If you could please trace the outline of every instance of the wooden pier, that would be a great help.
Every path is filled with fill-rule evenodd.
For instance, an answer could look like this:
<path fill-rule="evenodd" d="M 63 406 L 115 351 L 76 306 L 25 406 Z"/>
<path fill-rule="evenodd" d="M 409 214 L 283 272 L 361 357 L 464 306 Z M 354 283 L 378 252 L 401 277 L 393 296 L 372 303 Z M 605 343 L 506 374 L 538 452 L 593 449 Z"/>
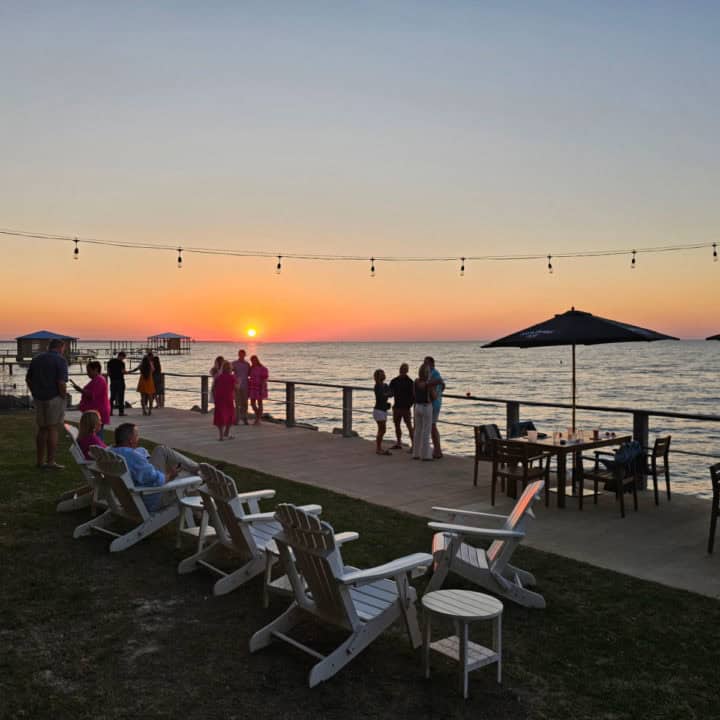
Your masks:
<path fill-rule="evenodd" d="M 494 509 L 489 503 L 490 464 L 481 462 L 478 487 L 472 487 L 473 459 L 449 456 L 431 463 L 413 461 L 407 451 L 394 451 L 391 457 L 375 455 L 373 442 L 271 423 L 235 427 L 235 439 L 219 443 L 210 416 L 164 407 L 146 418 L 132 409 L 122 421 L 137 422 L 142 437 L 186 451 L 304 483 L 424 517 L 430 517 L 432 506 L 439 505 L 501 513 L 507 512 L 514 502 L 501 494 Z M 588 501 L 582 513 L 570 498 L 566 509 L 539 507 L 536 520 L 530 526 L 526 542 L 531 547 L 663 584 L 720 599 L 720 552 L 708 557 L 706 550 L 710 501 L 674 492 L 671 503 L 663 497 L 656 507 L 651 492 L 641 492 L 639 512 L 629 511 L 623 520 L 612 495 L 602 495 L 597 506 Z M 79 413 L 68 413 L 68 419 L 78 419 Z"/>

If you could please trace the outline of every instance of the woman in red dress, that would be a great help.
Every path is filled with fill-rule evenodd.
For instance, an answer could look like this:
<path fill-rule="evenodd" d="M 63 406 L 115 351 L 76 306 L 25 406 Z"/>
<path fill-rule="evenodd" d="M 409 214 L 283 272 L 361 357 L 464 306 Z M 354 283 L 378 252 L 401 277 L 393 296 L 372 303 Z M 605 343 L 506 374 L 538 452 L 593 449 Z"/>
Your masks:
<path fill-rule="evenodd" d="M 217 427 L 220 441 L 227 439 L 231 439 L 230 430 L 231 425 L 233 425 L 235 416 L 235 406 L 234 402 L 235 392 L 235 377 L 232 372 L 232 367 L 228 361 L 224 361 L 222 367 L 222 371 L 214 377 L 214 417 L 213 424 Z"/>
<path fill-rule="evenodd" d="M 268 398 L 267 382 L 269 375 L 267 368 L 263 366 L 256 355 L 252 355 L 250 359 L 251 365 L 249 376 L 249 396 L 255 416 L 254 425 L 260 424 L 263 413 L 263 400 Z"/>

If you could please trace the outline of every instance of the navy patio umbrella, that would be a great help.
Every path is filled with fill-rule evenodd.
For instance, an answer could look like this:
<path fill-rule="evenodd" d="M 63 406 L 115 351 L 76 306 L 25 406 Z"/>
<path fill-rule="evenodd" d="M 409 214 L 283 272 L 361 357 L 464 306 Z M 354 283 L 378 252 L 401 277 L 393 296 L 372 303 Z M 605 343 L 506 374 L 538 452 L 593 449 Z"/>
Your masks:
<path fill-rule="evenodd" d="M 706 340 L 720 340 L 720 334 L 715 334 L 717 335 L 713 335 L 706 338 Z"/>
<path fill-rule="evenodd" d="M 577 310 L 573 307 L 570 311 L 556 315 L 550 319 L 484 345 L 483 348 L 502 347 L 517 347 L 524 348 L 565 345 L 572 345 L 572 428 L 575 429 L 576 406 L 576 345 L 588 345 L 609 343 L 668 340 L 677 340 L 678 338 L 640 327 L 596 316 L 590 313 Z"/>

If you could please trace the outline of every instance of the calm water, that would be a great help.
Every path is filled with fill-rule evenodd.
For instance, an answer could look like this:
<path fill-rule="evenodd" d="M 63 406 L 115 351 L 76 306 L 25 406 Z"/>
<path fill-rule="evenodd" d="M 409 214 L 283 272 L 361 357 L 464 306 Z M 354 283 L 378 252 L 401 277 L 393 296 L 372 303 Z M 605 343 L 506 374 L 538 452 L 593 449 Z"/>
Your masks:
<path fill-rule="evenodd" d="M 571 359 L 569 347 L 529 349 L 481 349 L 481 342 L 435 343 L 368 343 L 244 344 L 248 354 L 256 353 L 270 370 L 270 379 L 333 383 L 368 388 L 354 393 L 354 428 L 364 437 L 373 437 L 375 425 L 372 419 L 372 372 L 382 367 L 390 380 L 402 362 L 408 362 L 413 375 L 425 355 L 432 355 L 447 384 L 446 393 L 506 399 L 571 402 Z M 578 403 L 707 414 L 720 414 L 720 342 L 694 341 L 612 344 L 577 348 Z M 505 405 L 448 399 L 444 400 L 441 430 L 446 453 L 473 455 L 472 425 L 494 422 L 504 429 Z M 673 449 L 720 455 L 720 423 L 650 418 L 651 439 L 655 434 L 673 434 Z M 329 431 L 342 425 L 341 389 L 297 386 L 296 391 L 296 419 Z M 218 354 L 234 360 L 240 344 L 194 343 L 190 356 L 162 356 L 164 372 L 206 374 Z M 671 455 L 672 480 L 677 491 L 706 494 L 709 490 L 709 465 L 718 460 L 675 453 Z M 166 405 L 186 409 L 200 402 L 198 378 L 168 378 Z M 578 412 L 577 427 L 632 433 L 632 415 Z M 539 429 L 547 432 L 568 427 L 571 410 L 521 406 L 521 419 L 532 419 Z M 271 384 L 267 412 L 284 418 L 284 385 Z M 138 405 L 135 392 L 128 392 L 128 401 Z M 80 341 L 80 347 L 93 347 L 93 343 Z M 1 342 L 0 349 L 13 346 Z"/>

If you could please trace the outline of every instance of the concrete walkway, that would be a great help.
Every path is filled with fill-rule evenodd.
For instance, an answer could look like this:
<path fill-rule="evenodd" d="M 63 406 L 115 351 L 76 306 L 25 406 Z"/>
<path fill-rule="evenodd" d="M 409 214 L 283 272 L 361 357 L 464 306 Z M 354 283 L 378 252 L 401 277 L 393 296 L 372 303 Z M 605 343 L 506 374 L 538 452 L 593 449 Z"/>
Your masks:
<path fill-rule="evenodd" d="M 513 503 L 501 494 L 494 509 L 489 503 L 490 464 L 481 462 L 478 487 L 472 487 L 473 459 L 447 456 L 435 462 L 413 461 L 405 451 L 393 451 L 392 457 L 377 456 L 370 441 L 269 423 L 236 427 L 234 440 L 219 442 L 210 416 L 165 407 L 146 418 L 134 409 L 123 420 L 138 423 L 142 437 L 207 457 L 324 488 L 387 507 L 430 518 L 432 505 L 506 513 Z M 612 495 L 602 496 L 596 507 L 589 498 L 582 513 L 570 497 L 566 510 L 541 506 L 524 542 L 532 547 L 666 585 L 720 599 L 720 552 L 708 557 L 706 551 L 710 506 L 709 501 L 675 493 L 670 503 L 664 496 L 656 507 L 651 492 L 641 492 L 638 513 L 633 512 L 631 499 L 625 520 L 621 517 Z M 68 413 L 68 420 L 77 419 L 79 413 Z M 110 418 L 117 424 L 119 417 Z"/>

